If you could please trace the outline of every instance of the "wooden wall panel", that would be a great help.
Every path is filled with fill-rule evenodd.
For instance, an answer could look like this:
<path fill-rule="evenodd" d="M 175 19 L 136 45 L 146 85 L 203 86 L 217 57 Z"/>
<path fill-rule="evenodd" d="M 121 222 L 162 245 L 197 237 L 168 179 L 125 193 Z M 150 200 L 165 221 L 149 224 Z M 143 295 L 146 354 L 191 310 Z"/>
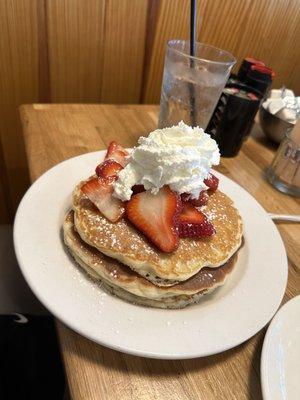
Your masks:
<path fill-rule="evenodd" d="M 0 0 L 0 46 L 0 132 L 5 164 L 5 170 L 1 172 L 6 176 L 8 185 L 3 190 L 8 202 L 15 208 L 28 184 L 27 168 L 18 110 L 18 105 L 24 103 L 36 101 L 38 96 L 38 47 L 37 40 L 38 36 L 37 25 L 37 0 Z"/>
<path fill-rule="evenodd" d="M 105 4 L 105 0 L 46 0 L 46 8 L 50 71 L 51 102 L 99 102 L 100 88 L 103 75 L 103 63 L 104 59 L 103 54 Z"/>
<path fill-rule="evenodd" d="M 190 0 L 161 0 L 157 5 L 156 18 L 149 22 L 152 24 L 147 28 L 153 32 L 153 40 L 151 45 L 148 49 L 147 61 L 149 65 L 147 73 L 144 76 L 142 102 L 147 103 L 159 102 L 164 60 L 165 50 L 167 41 L 172 38 L 188 38 L 189 32 L 189 8 Z M 199 13 L 199 7 L 198 8 L 198 15 Z"/>
<path fill-rule="evenodd" d="M 198 40 L 230 51 L 238 60 L 237 67 L 245 56 L 250 55 L 262 59 L 278 73 L 274 85 L 278 87 L 284 84 L 288 87 L 292 87 L 300 95 L 300 46 L 298 45 L 300 38 L 300 0 L 198 0 L 198 13 L 197 17 L 198 25 Z M 189 17 L 188 10 L 189 0 L 161 0 L 155 28 L 155 38 L 149 58 L 150 64 L 144 83 L 143 102 L 159 102 L 165 44 L 168 39 L 178 37 L 189 38 Z"/>
<path fill-rule="evenodd" d="M 0 171 L 0 223 L 11 217 L 28 183 L 26 161 L 17 106 L 23 103 L 44 102 L 57 102 L 154 103 L 159 101 L 166 41 L 172 38 L 189 38 L 189 0 L 0 0 L 0 143 L 4 153 Z M 284 84 L 300 94 L 300 0 L 197 0 L 198 40 L 229 50 L 237 57 L 238 63 L 249 54 L 263 59 L 277 71 L 276 86 Z"/>
<path fill-rule="evenodd" d="M 147 10 L 148 4 L 147 0 L 108 0 L 106 6 L 105 31 L 104 54 L 104 63 L 101 96 L 101 103 L 139 103 L 141 87 L 143 68 Z"/>
<path fill-rule="evenodd" d="M 300 47 L 295 42 L 299 43 L 300 35 L 300 0 L 223 0 L 223 2 L 217 1 L 209 1 L 204 10 L 204 19 L 199 31 L 198 40 L 226 49 L 232 53 L 238 59 L 237 68 L 243 58 L 250 55 L 263 60 L 275 70 L 277 75 L 274 85 L 278 87 L 284 84 L 289 87 L 292 82 L 291 75 L 296 65 L 300 65 Z M 300 93 L 300 80 L 293 88 Z"/>

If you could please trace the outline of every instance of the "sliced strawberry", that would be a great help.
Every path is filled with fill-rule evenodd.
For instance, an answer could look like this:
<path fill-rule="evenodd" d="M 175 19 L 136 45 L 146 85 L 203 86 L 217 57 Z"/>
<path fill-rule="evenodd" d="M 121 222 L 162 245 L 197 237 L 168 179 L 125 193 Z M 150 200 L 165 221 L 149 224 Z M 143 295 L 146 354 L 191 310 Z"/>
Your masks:
<path fill-rule="evenodd" d="M 147 191 L 142 192 L 133 196 L 126 205 L 126 215 L 129 221 L 143 233 L 153 243 L 162 251 L 167 252 L 173 252 L 178 246 L 179 242 L 178 233 L 175 224 L 175 220 L 181 208 L 181 203 L 180 198 L 176 193 L 172 192 L 168 186 L 165 186 L 155 195 Z"/>
<path fill-rule="evenodd" d="M 201 191 L 199 195 L 198 199 L 192 199 L 190 198 L 190 194 L 186 193 L 181 194 L 181 198 L 182 202 L 188 202 L 196 207 L 200 207 L 206 205 L 208 201 L 209 197 L 209 194 L 206 192 L 208 191 Z"/>
<path fill-rule="evenodd" d="M 124 213 L 124 209 L 123 204 L 120 200 L 113 197 L 113 188 L 112 183 L 100 178 L 93 178 L 84 184 L 81 188 L 82 191 L 89 199 L 99 210 L 106 218 L 112 222 L 118 221 Z"/>
<path fill-rule="evenodd" d="M 218 187 L 219 181 L 219 179 L 217 177 L 210 173 L 206 179 L 204 179 L 204 184 L 208 186 L 209 190 L 214 191 L 216 191 Z"/>
<path fill-rule="evenodd" d="M 112 160 L 116 161 L 124 167 L 126 163 L 126 158 L 124 158 L 130 154 L 121 146 L 114 141 L 112 141 L 109 145 L 105 158 L 105 160 L 111 159 Z"/>
<path fill-rule="evenodd" d="M 133 195 L 146 191 L 145 190 L 145 189 L 143 185 L 135 185 L 132 187 Z"/>
<path fill-rule="evenodd" d="M 192 199 L 191 198 L 190 203 L 196 207 L 200 207 L 206 205 L 208 201 L 209 197 L 209 195 L 207 191 L 205 190 L 200 192 L 198 199 Z"/>
<path fill-rule="evenodd" d="M 98 177 L 108 180 L 116 180 L 118 172 L 124 168 L 117 162 L 113 160 L 110 159 L 106 160 L 97 166 L 95 171 Z"/>
<path fill-rule="evenodd" d="M 178 229 L 180 237 L 185 237 L 196 238 L 214 235 L 215 231 L 214 227 L 204 214 L 198 210 L 192 205 L 189 203 L 184 203 L 182 211 L 178 218 Z"/>
<path fill-rule="evenodd" d="M 207 219 L 205 215 L 194 207 L 194 206 L 189 203 L 184 203 L 180 214 L 178 217 L 178 222 L 181 223 L 199 224 L 203 223 Z"/>

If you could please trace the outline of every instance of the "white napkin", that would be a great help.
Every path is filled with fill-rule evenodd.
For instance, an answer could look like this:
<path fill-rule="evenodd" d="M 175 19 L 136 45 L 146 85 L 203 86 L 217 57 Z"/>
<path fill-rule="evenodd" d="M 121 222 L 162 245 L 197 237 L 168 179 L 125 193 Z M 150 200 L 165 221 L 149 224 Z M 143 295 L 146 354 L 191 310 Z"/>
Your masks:
<path fill-rule="evenodd" d="M 295 101 L 297 101 L 300 108 L 300 97 L 295 97 L 294 92 L 289 89 L 285 89 L 284 92 L 280 88 L 271 90 L 269 98 L 263 103 L 263 107 L 267 110 L 272 114 L 277 116 L 285 121 L 294 124 L 297 122 L 295 106 Z M 281 96 L 284 95 L 284 97 Z"/>
<path fill-rule="evenodd" d="M 270 98 L 274 99 L 277 98 L 281 98 L 282 96 L 282 89 L 272 89 L 270 93 L 269 99 Z M 289 89 L 285 89 L 284 96 L 284 97 L 288 96 L 292 97 L 296 97 L 295 96 L 293 91 Z"/>
<path fill-rule="evenodd" d="M 265 108 L 267 108 L 270 113 L 275 114 L 284 108 L 285 106 L 284 100 L 281 98 L 270 98 L 263 104 Z"/>
<path fill-rule="evenodd" d="M 281 110 L 276 113 L 276 116 L 285 121 L 290 123 L 295 124 L 296 122 L 296 115 L 295 111 L 286 108 L 282 108 Z"/>

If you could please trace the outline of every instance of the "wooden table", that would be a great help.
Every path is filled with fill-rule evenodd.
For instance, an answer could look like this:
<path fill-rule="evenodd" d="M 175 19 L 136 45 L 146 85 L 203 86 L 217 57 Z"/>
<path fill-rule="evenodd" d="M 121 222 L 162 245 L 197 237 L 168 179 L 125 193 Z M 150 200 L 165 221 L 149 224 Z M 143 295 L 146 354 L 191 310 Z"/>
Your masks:
<path fill-rule="evenodd" d="M 256 400 L 261 399 L 260 379 L 260 356 L 265 330 L 260 332 L 247 342 L 231 350 L 215 356 L 183 361 L 164 361 L 141 358 L 127 355 L 102 347 L 75 333 L 58 321 L 57 327 L 70 393 L 72 399 L 124 399 L 142 400 L 146 399 L 169 400 L 251 399 Z M 31 180 L 35 180 L 51 167 L 65 159 L 87 152 L 106 148 L 109 142 L 115 139 L 126 147 L 133 146 L 140 135 L 145 135 L 157 126 L 157 106 L 135 105 L 118 106 L 110 105 L 48 105 L 36 104 L 21 106 L 21 113 L 26 149 Z M 275 190 L 264 180 L 263 171 L 270 163 L 276 149 L 266 141 L 256 125 L 252 136 L 245 144 L 237 157 L 229 159 L 222 159 L 219 171 L 237 182 L 252 194 L 269 212 L 280 213 L 300 214 L 300 201 Z M 285 244 L 289 260 L 289 279 L 284 301 L 300 293 L 300 253 L 299 249 L 300 231 L 299 224 L 281 223 L 277 225 Z"/>

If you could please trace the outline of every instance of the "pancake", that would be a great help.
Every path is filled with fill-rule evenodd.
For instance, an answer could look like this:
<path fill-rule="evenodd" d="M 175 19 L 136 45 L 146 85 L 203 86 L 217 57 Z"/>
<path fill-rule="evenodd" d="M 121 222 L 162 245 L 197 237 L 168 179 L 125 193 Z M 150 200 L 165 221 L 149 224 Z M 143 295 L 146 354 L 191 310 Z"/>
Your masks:
<path fill-rule="evenodd" d="M 128 266 L 139 274 L 158 286 L 170 286 L 186 280 L 205 267 L 217 268 L 227 262 L 232 255 L 237 251 L 241 244 L 242 236 L 242 220 L 231 199 L 222 192 L 218 190 L 211 195 L 207 205 L 202 209 L 214 225 L 216 232 L 214 236 L 198 239 L 182 238 L 177 250 L 171 253 L 162 252 L 148 241 L 146 237 L 124 218 L 116 223 L 112 223 L 101 214 L 83 193 L 80 189 L 85 182 L 81 182 L 76 188 L 73 194 L 73 209 L 75 213 L 75 222 L 76 228 L 83 241 L 87 243 L 106 255 L 115 259 Z"/>
<path fill-rule="evenodd" d="M 74 214 L 71 210 L 66 216 L 63 226 L 64 236 L 64 240 L 70 252 L 79 265 L 94 279 L 102 282 L 107 290 L 121 298 L 137 304 L 161 308 L 181 308 L 198 301 L 204 293 L 209 293 L 224 283 L 227 277 L 233 270 L 237 255 L 233 256 L 225 265 L 215 269 L 204 268 L 191 278 L 185 281 L 169 287 L 160 287 L 155 285 L 139 275 L 128 267 L 120 263 L 116 260 L 108 257 L 101 253 L 94 247 L 90 246 L 84 242 L 76 231 L 74 225 Z"/>

